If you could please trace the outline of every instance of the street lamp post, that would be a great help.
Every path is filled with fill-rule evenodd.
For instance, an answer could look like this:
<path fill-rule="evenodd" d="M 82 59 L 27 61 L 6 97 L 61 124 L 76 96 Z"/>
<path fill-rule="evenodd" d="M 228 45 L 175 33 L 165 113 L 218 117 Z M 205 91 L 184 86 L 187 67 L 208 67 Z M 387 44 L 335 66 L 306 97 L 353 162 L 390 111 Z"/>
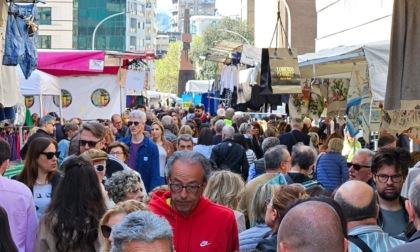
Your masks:
<path fill-rule="evenodd" d="M 91 50 L 94 50 L 95 49 L 94 46 L 96 32 L 100 25 L 109 19 L 114 17 L 117 16 L 126 14 L 125 10 L 124 12 L 117 13 L 109 16 L 100 21 L 96 26 L 93 33 L 92 38 L 92 45 Z"/>
<path fill-rule="evenodd" d="M 251 45 L 249 41 L 242 35 L 236 32 L 224 29 L 219 29 L 216 31 L 222 31 L 228 33 L 230 33 L 236 35 L 240 37 L 244 40 L 245 40 L 245 42 L 249 45 Z"/>

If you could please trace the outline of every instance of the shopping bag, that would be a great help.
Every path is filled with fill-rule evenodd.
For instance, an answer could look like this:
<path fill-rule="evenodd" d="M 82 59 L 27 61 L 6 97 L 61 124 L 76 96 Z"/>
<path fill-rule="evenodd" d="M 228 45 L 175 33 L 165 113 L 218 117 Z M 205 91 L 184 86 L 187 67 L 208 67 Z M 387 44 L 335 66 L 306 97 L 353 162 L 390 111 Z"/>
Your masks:
<path fill-rule="evenodd" d="M 287 94 L 302 93 L 301 84 L 301 76 L 297 56 L 297 50 L 292 48 L 268 48 L 269 56 L 269 61 L 271 77 L 271 87 L 273 94 Z"/>

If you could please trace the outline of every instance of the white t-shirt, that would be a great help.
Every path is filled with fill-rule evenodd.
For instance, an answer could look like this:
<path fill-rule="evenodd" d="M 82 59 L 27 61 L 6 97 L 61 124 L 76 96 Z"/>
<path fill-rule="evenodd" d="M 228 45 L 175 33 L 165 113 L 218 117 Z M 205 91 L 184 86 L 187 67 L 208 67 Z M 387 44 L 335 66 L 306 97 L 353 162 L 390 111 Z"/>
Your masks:
<path fill-rule="evenodd" d="M 33 187 L 33 191 L 34 203 L 35 203 L 38 220 L 40 220 L 41 217 L 45 210 L 48 206 L 51 200 L 52 194 L 52 186 L 53 185 L 49 184 L 45 186 L 40 186 L 34 185 Z"/>

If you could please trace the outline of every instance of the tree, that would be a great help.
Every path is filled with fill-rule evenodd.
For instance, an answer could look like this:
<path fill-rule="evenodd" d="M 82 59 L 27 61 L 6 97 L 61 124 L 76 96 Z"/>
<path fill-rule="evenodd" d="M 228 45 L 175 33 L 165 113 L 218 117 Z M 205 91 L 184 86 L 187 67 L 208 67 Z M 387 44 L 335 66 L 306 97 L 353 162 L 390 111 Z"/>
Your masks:
<path fill-rule="evenodd" d="M 245 37 L 252 45 L 254 41 L 254 33 L 252 29 L 247 26 L 246 22 L 237 19 L 223 18 L 218 24 L 211 26 L 206 27 L 206 28 L 201 36 L 196 35 L 193 40 L 191 44 L 190 58 L 195 64 L 196 75 L 197 79 L 214 79 L 216 71 L 217 64 L 213 62 L 205 61 L 199 57 L 211 54 L 210 48 L 217 42 L 224 40 L 232 42 L 237 42 L 242 44 L 247 42 L 242 38 L 234 34 L 226 32 L 220 31 L 220 29 L 227 30 L 238 33 Z M 227 54 L 223 54 L 223 56 L 228 56 Z"/>
<path fill-rule="evenodd" d="M 172 93 L 176 94 L 178 91 L 178 82 L 180 66 L 180 53 L 182 48 L 181 43 L 177 42 L 171 42 L 166 55 L 164 55 L 162 59 L 157 60 L 156 65 L 156 74 L 155 79 L 156 83 L 157 91 L 161 92 Z"/>

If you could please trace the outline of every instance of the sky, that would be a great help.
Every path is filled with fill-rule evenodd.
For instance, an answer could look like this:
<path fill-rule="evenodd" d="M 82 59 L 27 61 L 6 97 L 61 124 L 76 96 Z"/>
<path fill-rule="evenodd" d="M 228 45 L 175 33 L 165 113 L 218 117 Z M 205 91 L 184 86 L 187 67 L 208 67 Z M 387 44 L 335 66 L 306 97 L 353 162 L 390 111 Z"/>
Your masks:
<path fill-rule="evenodd" d="M 219 13 L 223 16 L 238 15 L 240 14 L 240 10 L 241 0 L 216 0 L 216 7 L 219 11 Z M 157 0 L 157 7 L 159 13 L 161 11 L 170 12 L 173 5 L 171 0 Z"/>

